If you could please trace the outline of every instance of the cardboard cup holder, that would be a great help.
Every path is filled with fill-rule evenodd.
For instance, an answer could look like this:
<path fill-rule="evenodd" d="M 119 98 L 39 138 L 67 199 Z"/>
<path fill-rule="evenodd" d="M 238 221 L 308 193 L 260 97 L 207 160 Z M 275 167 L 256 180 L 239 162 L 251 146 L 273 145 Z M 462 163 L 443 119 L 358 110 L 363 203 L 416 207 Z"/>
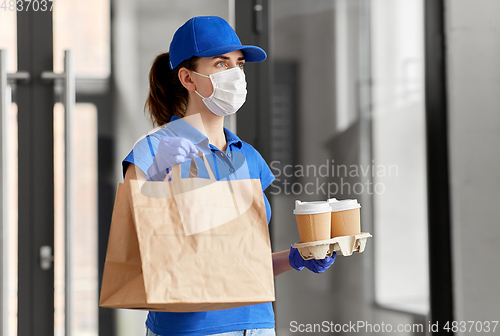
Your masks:
<path fill-rule="evenodd" d="M 330 239 L 304 243 L 296 243 L 292 246 L 299 250 L 299 252 L 304 260 L 317 259 L 323 259 L 328 256 L 329 257 L 335 252 L 338 254 L 345 256 L 350 256 L 354 252 L 362 253 L 365 248 L 367 239 L 373 236 L 369 233 L 359 233 L 361 234 L 346 236 L 341 236 Z"/>

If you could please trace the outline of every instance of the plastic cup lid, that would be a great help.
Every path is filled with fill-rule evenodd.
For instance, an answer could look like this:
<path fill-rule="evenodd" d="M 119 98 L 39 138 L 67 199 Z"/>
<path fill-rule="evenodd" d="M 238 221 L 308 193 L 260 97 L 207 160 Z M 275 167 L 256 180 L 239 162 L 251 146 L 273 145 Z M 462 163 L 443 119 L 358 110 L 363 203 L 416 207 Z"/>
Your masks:
<path fill-rule="evenodd" d="M 327 200 L 329 203 L 340 202 L 335 198 L 331 198 Z"/>
<path fill-rule="evenodd" d="M 361 207 L 359 203 L 358 203 L 356 199 L 349 199 L 347 200 L 338 200 L 335 202 L 330 202 L 329 205 L 331 209 L 332 212 L 347 210 L 359 208 Z"/>
<path fill-rule="evenodd" d="M 295 203 L 295 208 L 293 212 L 293 214 L 312 214 L 330 212 L 331 210 L 329 203 L 326 201 L 300 202 L 302 201 L 296 200 Z"/>

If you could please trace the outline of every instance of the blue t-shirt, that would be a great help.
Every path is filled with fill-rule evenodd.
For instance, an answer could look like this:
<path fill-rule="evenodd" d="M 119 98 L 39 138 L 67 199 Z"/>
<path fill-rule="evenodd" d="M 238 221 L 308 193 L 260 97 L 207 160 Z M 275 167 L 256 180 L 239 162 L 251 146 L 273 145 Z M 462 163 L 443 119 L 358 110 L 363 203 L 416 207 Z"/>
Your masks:
<path fill-rule="evenodd" d="M 218 180 L 229 179 L 243 179 L 247 178 L 260 179 L 263 191 L 269 186 L 275 178 L 267 164 L 258 151 L 247 143 L 239 139 L 235 134 L 224 128 L 228 148 L 223 152 L 211 144 L 206 136 L 184 120 L 174 116 L 169 123 L 155 129 L 138 140 L 131 151 L 122 162 L 123 174 L 124 178 L 129 163 L 133 163 L 146 174 L 149 167 L 153 162 L 160 139 L 165 136 L 177 136 L 189 139 L 207 156 L 209 165 Z M 149 312 L 146 322 L 147 327 L 157 335 L 203 335 L 255 328 L 274 328 L 275 324 L 272 303 L 265 303 L 215 311 L 178 313 L 174 312 Z M 186 160 L 181 166 L 181 174 L 183 178 L 189 176 L 190 161 Z M 271 208 L 267 198 L 264 193 L 264 199 L 268 225 L 271 215 Z M 198 177 L 208 177 L 208 173 L 203 165 L 198 165 Z M 248 165 L 247 169 L 237 169 L 243 165 Z M 199 157 L 195 160 L 198 164 Z M 244 170 L 248 173 L 240 173 Z"/>

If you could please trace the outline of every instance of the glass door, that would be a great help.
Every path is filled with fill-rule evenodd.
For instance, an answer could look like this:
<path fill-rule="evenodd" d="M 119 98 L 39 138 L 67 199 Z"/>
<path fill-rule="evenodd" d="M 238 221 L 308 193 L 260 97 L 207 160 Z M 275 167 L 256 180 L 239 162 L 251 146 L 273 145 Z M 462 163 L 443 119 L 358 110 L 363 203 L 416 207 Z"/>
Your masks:
<path fill-rule="evenodd" d="M 99 293 L 98 228 L 99 217 L 98 198 L 99 172 L 98 168 L 99 126 L 99 109 L 109 108 L 110 48 L 110 1 L 92 1 L 79 2 L 62 0 L 57 2 L 35 1 L 18 1 L 12 6 L 7 0 L 0 8 L 0 81 L 2 114 L 1 133 L 1 179 L 2 247 L 1 251 L 2 289 L 1 324 L 3 328 L 2 335 L 97 335 L 99 331 L 98 297 Z"/>

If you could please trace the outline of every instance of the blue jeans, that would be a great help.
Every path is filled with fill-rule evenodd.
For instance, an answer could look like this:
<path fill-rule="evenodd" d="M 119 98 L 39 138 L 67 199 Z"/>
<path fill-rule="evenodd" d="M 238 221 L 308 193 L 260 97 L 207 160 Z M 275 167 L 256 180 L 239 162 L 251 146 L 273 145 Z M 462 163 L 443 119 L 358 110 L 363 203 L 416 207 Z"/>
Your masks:
<path fill-rule="evenodd" d="M 252 329 L 236 331 L 213 334 L 209 334 L 211 335 L 216 336 L 276 336 L 275 329 L 273 328 L 264 328 L 260 329 Z M 154 333 L 148 328 L 147 327 L 147 331 L 146 336 L 158 336 L 158 335 Z"/>

